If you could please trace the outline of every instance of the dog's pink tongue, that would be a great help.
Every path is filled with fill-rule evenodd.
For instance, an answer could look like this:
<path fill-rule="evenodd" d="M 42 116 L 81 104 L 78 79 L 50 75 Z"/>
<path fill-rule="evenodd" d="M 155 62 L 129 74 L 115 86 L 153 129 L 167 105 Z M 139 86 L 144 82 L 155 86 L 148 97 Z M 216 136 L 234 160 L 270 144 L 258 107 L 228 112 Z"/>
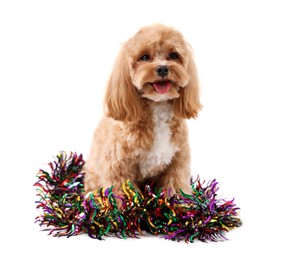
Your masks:
<path fill-rule="evenodd" d="M 164 94 L 168 92 L 171 86 L 171 82 L 169 81 L 165 81 L 163 82 L 157 82 L 153 83 L 153 85 L 155 89 L 158 92 L 156 93 L 163 94 Z"/>

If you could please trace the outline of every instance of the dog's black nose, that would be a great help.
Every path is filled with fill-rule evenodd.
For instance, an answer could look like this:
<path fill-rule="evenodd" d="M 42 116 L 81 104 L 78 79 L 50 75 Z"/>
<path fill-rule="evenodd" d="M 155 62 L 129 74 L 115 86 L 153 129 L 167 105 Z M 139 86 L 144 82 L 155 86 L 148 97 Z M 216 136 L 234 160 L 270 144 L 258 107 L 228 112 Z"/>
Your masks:
<path fill-rule="evenodd" d="M 156 72 L 158 76 L 164 77 L 168 75 L 169 70 L 168 66 L 162 65 L 163 66 L 159 66 L 156 68 Z"/>

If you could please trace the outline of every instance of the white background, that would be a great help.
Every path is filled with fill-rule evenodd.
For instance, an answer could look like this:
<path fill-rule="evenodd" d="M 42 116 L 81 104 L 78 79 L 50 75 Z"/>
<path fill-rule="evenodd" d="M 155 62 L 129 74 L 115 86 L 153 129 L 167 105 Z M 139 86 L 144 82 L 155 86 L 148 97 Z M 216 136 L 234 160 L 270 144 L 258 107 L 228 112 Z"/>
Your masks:
<path fill-rule="evenodd" d="M 280 137 L 281 41 L 280 37 L 281 9 L 277 1 L 185 1 L 181 0 L 103 1 L 11 1 L 0 2 L 0 51 L 1 175 L 1 237 L 5 240 L 1 244 L 1 255 L 7 253 L 4 259 L 16 259 L 15 255 L 24 259 L 209 259 L 280 259 L 280 164 L 281 142 Z M 178 243 L 150 236 L 139 239 L 120 240 L 116 238 L 107 238 L 103 241 L 92 240 L 85 235 L 69 238 L 52 238 L 33 224 L 36 213 L 34 202 L 35 198 L 33 185 L 37 169 L 44 167 L 60 150 L 81 152 L 86 156 L 89 149 L 93 131 L 102 113 L 102 103 L 105 85 L 121 43 L 125 41 L 141 27 L 156 22 L 173 26 L 183 33 L 193 47 L 202 87 L 202 102 L 204 107 L 198 119 L 189 122 L 193 164 L 193 174 L 207 180 L 215 178 L 220 182 L 219 196 L 234 198 L 241 209 L 241 216 L 245 226 L 228 233 L 229 241 L 220 243 L 205 243 L 197 242 L 193 244 Z"/>

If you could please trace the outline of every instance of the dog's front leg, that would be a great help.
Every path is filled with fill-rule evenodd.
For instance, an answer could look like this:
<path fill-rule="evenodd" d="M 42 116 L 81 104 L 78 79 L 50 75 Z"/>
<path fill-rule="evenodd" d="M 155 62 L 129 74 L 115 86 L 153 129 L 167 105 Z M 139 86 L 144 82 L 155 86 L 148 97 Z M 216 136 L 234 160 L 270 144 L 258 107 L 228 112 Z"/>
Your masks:
<path fill-rule="evenodd" d="M 120 161 L 113 163 L 110 165 L 105 173 L 107 176 L 106 178 L 103 178 L 104 183 L 101 183 L 102 186 L 106 188 L 113 187 L 113 192 L 115 195 L 123 197 L 124 196 L 123 185 L 125 182 L 129 181 L 138 189 L 135 182 L 137 168 L 136 165 L 132 165 L 131 163 L 124 160 L 125 161 Z M 122 205 L 122 201 L 119 199 L 116 200 L 118 208 L 121 209 Z"/>
<path fill-rule="evenodd" d="M 191 183 L 190 166 L 189 149 L 184 149 L 184 147 L 182 147 L 182 149 L 176 153 L 171 162 L 166 169 L 159 179 L 158 186 L 163 188 L 167 193 L 172 195 L 181 190 L 185 193 L 187 194 L 191 194 Z"/>

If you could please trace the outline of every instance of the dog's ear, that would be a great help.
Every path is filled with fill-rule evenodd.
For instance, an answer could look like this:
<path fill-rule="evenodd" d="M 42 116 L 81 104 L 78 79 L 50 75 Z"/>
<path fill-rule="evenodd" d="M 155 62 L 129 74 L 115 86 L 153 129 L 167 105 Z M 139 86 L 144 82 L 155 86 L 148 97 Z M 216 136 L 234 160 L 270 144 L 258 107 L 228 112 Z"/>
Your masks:
<path fill-rule="evenodd" d="M 198 78 L 197 71 L 194 60 L 193 60 L 191 52 L 189 54 L 189 59 L 187 65 L 187 69 L 189 77 L 189 80 L 187 86 L 181 87 L 180 87 L 179 91 L 180 97 L 174 100 L 173 109 L 174 107 L 174 115 L 180 118 L 196 118 L 200 109 L 202 108 L 202 106 L 199 99 L 199 82 Z"/>
<path fill-rule="evenodd" d="M 135 87 L 133 85 L 131 81 L 130 73 L 129 68 L 129 62 L 128 57 L 126 53 L 126 45 L 124 45 L 119 54 L 117 58 L 111 75 L 108 82 L 105 97 L 105 112 L 107 116 L 112 118 L 116 120 L 125 121 L 136 121 L 140 119 L 142 111 L 140 98 Z"/>

